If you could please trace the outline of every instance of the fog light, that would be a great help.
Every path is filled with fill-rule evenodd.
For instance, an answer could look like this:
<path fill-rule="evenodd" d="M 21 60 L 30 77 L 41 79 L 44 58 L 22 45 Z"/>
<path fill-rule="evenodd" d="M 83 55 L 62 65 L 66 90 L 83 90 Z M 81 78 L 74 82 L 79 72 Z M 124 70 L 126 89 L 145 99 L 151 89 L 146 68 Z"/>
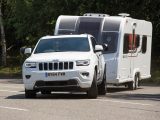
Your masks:
<path fill-rule="evenodd" d="M 25 75 L 26 79 L 30 79 L 31 75 Z"/>
<path fill-rule="evenodd" d="M 89 76 L 89 72 L 84 72 L 80 73 L 84 76 L 88 76 L 87 77 Z"/>

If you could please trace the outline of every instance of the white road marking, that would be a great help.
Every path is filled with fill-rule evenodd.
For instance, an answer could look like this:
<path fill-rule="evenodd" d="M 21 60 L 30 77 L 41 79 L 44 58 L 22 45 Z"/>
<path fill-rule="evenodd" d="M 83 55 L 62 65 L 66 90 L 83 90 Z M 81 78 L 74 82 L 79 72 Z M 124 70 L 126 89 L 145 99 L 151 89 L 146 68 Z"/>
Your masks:
<path fill-rule="evenodd" d="M 13 110 L 24 111 L 30 111 L 28 109 L 16 108 L 12 107 L 0 106 L 0 108 Z"/>
<path fill-rule="evenodd" d="M 23 87 L 19 87 L 9 86 L 5 86 L 1 85 L 0 87 L 9 88 L 14 88 L 19 89 L 23 89 Z"/>
<path fill-rule="evenodd" d="M 6 90 L 1 90 L 0 88 L 0 92 L 5 92 L 18 93 L 23 93 L 25 92 L 18 91 Z"/>
<path fill-rule="evenodd" d="M 138 105 L 147 106 L 152 106 L 152 104 L 147 104 L 134 102 L 121 101 L 113 100 L 99 99 L 94 99 L 96 100 L 92 99 L 95 101 L 109 102 L 117 103 L 128 104 Z"/>

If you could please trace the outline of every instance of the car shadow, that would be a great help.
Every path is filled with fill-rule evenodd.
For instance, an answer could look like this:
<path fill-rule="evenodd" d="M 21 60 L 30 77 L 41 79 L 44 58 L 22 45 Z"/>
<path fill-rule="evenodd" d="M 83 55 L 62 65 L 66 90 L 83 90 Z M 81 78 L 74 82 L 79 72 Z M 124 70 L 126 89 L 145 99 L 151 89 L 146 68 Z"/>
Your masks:
<path fill-rule="evenodd" d="M 132 94 L 127 93 L 129 94 L 124 93 L 123 94 L 119 94 L 107 95 L 104 97 L 109 98 L 116 99 L 131 100 L 147 100 L 156 101 L 160 101 L 160 94 L 136 94 L 130 93 Z"/>
<path fill-rule="evenodd" d="M 160 94 L 156 94 L 140 93 L 136 92 L 141 89 L 143 89 L 143 87 L 141 87 L 134 91 L 132 90 L 128 90 L 128 88 L 122 87 L 110 87 L 107 89 L 109 94 L 105 94 L 107 95 L 104 97 L 109 98 L 116 99 L 131 100 L 149 100 L 156 101 L 160 101 Z"/>
<path fill-rule="evenodd" d="M 76 94 L 78 93 L 54 93 L 47 95 L 40 94 L 38 93 L 36 97 L 37 98 L 28 98 L 31 99 L 69 99 L 67 100 L 71 99 L 69 100 L 76 99 L 88 99 L 88 98 L 87 94 L 80 93 Z M 12 95 L 5 98 L 7 99 L 26 99 L 24 94 L 15 94 L 17 95 Z"/>
<path fill-rule="evenodd" d="M 105 95 L 99 95 L 97 99 L 109 99 L 109 98 L 113 99 L 130 100 L 147 100 L 156 101 L 160 101 L 160 94 L 154 94 L 142 93 L 136 92 L 139 90 L 144 88 L 142 87 L 141 87 L 136 91 L 129 91 L 128 88 L 122 87 L 108 87 L 107 90 L 107 94 Z M 86 93 L 82 93 L 62 92 L 53 92 L 52 94 L 46 95 L 45 95 L 38 93 L 36 98 L 33 99 L 64 99 L 71 100 L 75 99 L 73 100 L 80 99 L 88 99 L 88 97 Z M 7 99 L 26 99 L 24 93 L 19 93 L 21 94 L 12 95 L 5 98 Z"/>

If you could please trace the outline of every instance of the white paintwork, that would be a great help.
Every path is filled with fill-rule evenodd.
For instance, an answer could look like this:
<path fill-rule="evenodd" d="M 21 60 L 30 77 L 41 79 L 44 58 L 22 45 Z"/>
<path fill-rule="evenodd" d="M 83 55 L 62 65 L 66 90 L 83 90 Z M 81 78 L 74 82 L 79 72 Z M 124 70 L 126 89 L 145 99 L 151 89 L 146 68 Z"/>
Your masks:
<path fill-rule="evenodd" d="M 31 54 L 32 49 L 30 48 L 26 48 L 24 52 L 24 54 Z"/>
<path fill-rule="evenodd" d="M 26 59 L 23 65 L 23 80 L 25 87 L 25 89 L 29 90 L 33 90 L 34 88 L 35 82 L 39 80 L 48 81 L 66 81 L 72 79 L 74 79 L 78 81 L 78 84 L 80 88 L 90 88 L 92 83 L 95 69 L 96 66 L 97 68 L 97 79 L 101 82 L 102 82 L 104 71 L 105 62 L 103 57 L 102 52 L 94 52 L 91 41 L 91 35 L 86 35 L 72 35 L 52 36 L 46 36 L 41 38 L 38 42 L 30 57 Z M 71 51 L 62 52 L 58 52 L 40 53 L 36 54 L 34 53 L 37 46 L 40 40 L 45 40 L 53 38 L 67 38 L 78 37 L 83 37 L 87 38 L 89 43 L 90 49 L 90 51 L 86 52 L 80 52 L 76 51 L 71 52 Z M 40 71 L 38 65 L 38 64 L 42 62 L 49 63 L 53 62 L 55 60 L 61 62 L 70 61 L 74 63 L 73 69 L 71 70 L 64 70 L 66 69 L 60 70 L 46 70 Z M 80 61 L 78 60 L 89 60 L 90 64 L 87 66 L 76 66 L 76 61 Z M 66 76 L 62 76 L 46 77 L 46 72 L 48 73 L 52 73 L 64 72 Z M 36 68 L 27 68 L 25 67 L 25 63 L 36 63 Z M 90 76 L 86 76 L 82 75 L 82 72 L 88 72 Z M 101 50 L 103 49 L 101 45 L 97 45 L 97 50 Z M 31 76 L 28 80 L 25 76 L 27 75 L 31 75 Z"/>
<path fill-rule="evenodd" d="M 99 18 L 103 18 L 101 25 L 100 31 L 98 32 L 102 33 L 103 29 L 104 23 L 105 20 L 116 21 L 120 21 L 120 25 L 118 33 L 118 41 L 117 50 L 115 53 L 103 54 L 104 58 L 105 58 L 106 68 L 106 78 L 108 83 L 115 84 L 123 83 L 131 81 L 133 81 L 136 73 L 139 73 L 140 80 L 148 78 L 152 77 L 151 76 L 150 72 L 151 62 L 151 54 L 152 34 L 152 23 L 147 21 L 143 20 L 134 19 L 130 17 L 125 17 L 129 14 L 127 14 L 120 16 L 105 16 L 97 14 L 93 14 L 90 16 L 90 14 L 86 14 L 83 16 L 62 16 L 64 15 L 59 16 L 56 24 L 55 31 L 54 35 L 58 35 L 59 25 L 59 24 L 62 19 L 64 20 L 69 17 L 76 17 L 76 18 L 78 22 L 78 18 L 86 18 L 90 17 L 91 18 L 89 19 Z M 123 54 L 123 43 L 124 35 L 125 33 L 132 34 L 133 29 L 135 29 L 135 34 L 139 34 L 140 36 L 140 46 L 138 47 L 136 52 L 134 53 Z M 145 54 L 142 54 L 141 48 L 142 46 L 142 35 L 147 35 L 147 50 Z"/>
<path fill-rule="evenodd" d="M 95 47 L 95 51 L 103 51 L 103 49 L 102 45 L 96 45 Z"/>

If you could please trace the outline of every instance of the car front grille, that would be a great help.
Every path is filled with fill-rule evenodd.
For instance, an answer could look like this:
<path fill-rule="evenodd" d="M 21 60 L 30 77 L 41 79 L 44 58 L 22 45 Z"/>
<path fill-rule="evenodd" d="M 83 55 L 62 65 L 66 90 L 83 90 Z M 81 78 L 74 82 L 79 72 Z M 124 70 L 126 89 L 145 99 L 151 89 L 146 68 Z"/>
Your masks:
<path fill-rule="evenodd" d="M 44 71 L 49 70 L 47 71 L 52 70 L 69 70 L 73 69 L 73 62 L 52 62 L 46 63 L 48 62 L 42 62 L 44 63 L 39 63 L 39 69 L 40 71 Z"/>

